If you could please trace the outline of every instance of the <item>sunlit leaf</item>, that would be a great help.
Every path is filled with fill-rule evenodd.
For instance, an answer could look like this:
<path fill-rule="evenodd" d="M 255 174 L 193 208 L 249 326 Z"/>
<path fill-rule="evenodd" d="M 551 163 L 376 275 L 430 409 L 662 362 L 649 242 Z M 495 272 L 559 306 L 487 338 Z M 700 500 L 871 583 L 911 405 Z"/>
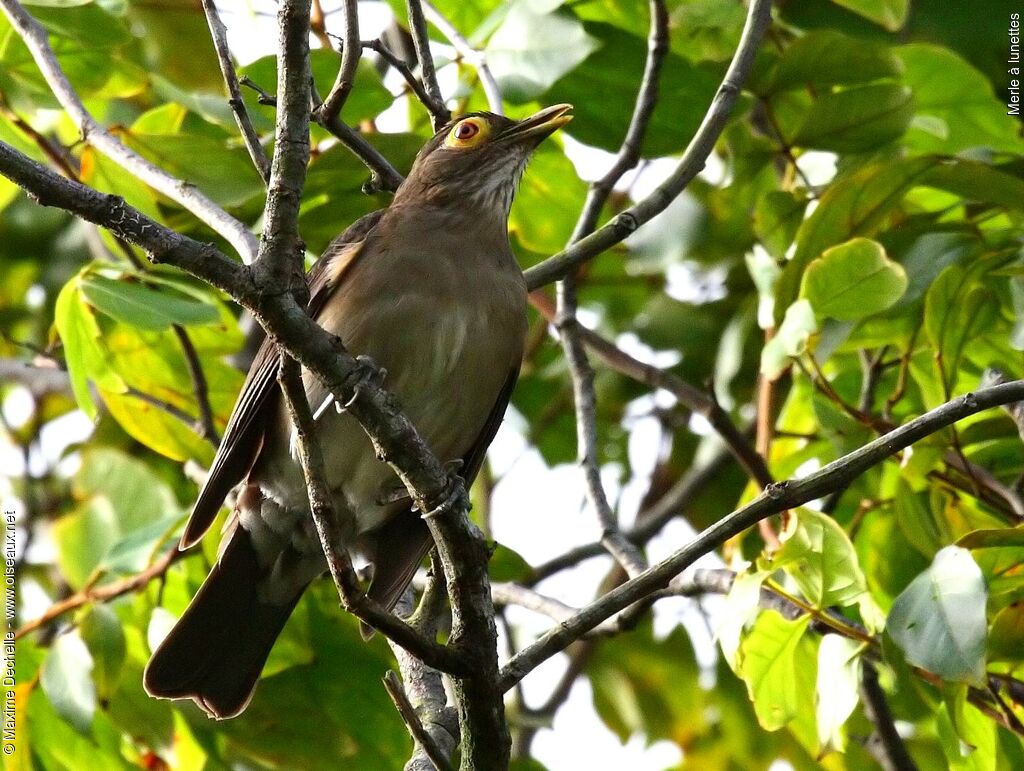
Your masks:
<path fill-rule="evenodd" d="M 983 685 L 987 626 L 985 611 L 987 594 L 982 574 L 968 551 L 952 545 L 938 552 L 931 566 L 913 581 L 894 603 L 885 630 L 902 649 L 909 661 L 949 681 Z"/>

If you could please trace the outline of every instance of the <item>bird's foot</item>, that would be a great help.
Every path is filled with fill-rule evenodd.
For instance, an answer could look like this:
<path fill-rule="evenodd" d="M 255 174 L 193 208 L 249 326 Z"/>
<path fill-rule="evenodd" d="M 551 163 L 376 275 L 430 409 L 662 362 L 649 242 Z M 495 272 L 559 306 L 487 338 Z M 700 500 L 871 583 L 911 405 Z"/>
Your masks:
<path fill-rule="evenodd" d="M 387 370 L 377 365 L 373 359 L 364 355 L 358 355 L 356 359 L 356 366 L 349 377 L 349 382 L 353 383 L 351 397 L 343 403 L 339 400 L 334 401 L 335 407 L 338 414 L 345 413 L 361 395 L 364 389 L 368 387 L 382 388 L 387 375 Z"/>

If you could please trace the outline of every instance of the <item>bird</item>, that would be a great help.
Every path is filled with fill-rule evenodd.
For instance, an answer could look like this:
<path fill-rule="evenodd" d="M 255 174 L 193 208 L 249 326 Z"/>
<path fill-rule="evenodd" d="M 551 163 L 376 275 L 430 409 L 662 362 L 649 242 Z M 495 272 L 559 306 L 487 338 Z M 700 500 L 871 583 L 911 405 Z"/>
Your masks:
<path fill-rule="evenodd" d="M 310 295 L 305 311 L 355 355 L 368 357 L 386 373 L 384 382 L 438 459 L 454 463 L 470 485 L 502 420 L 519 373 L 527 327 L 527 288 L 509 241 L 508 220 L 513 197 L 529 159 L 540 142 L 571 120 L 571 105 L 559 103 L 518 121 L 487 111 L 469 113 L 445 124 L 426 142 L 389 205 L 356 221 L 332 242 L 306 275 Z M 293 428 L 277 380 L 282 354 L 269 337 L 257 352 L 177 548 L 184 550 L 196 544 L 210 527 L 228 495 L 237 488 L 234 508 L 226 523 L 217 559 L 190 605 L 152 654 L 144 673 L 143 686 L 153 698 L 190 699 L 212 719 L 238 716 L 250 702 L 269 652 L 307 586 L 328 568 L 312 518 Z M 301 378 L 315 421 L 342 547 L 359 554 L 373 566 L 368 595 L 392 609 L 432 546 L 431 535 L 393 471 L 378 459 L 365 432 L 344 409 L 331 409 L 332 394 L 305 368 Z"/>

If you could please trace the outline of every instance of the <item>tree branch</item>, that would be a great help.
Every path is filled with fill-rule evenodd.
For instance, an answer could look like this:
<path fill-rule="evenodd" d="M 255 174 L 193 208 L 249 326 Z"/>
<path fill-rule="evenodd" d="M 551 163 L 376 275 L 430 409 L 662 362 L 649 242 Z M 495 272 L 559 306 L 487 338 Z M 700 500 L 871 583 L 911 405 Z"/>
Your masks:
<path fill-rule="evenodd" d="M 172 329 L 179 342 L 190 375 L 199 413 L 198 418 L 195 422 L 194 429 L 198 435 L 215 445 L 219 442 L 218 433 L 215 426 L 213 413 L 209 399 L 208 384 L 197 352 L 186 330 L 180 324 L 173 324 Z"/>
<path fill-rule="evenodd" d="M 615 185 L 626 172 L 636 166 L 640 158 L 642 144 L 649 122 L 657 103 L 661 70 L 669 47 L 668 16 L 664 0 L 649 0 L 650 25 L 648 39 L 648 51 L 645 67 L 630 123 L 613 165 L 603 177 L 591 185 L 570 241 L 570 245 L 593 232 L 596 227 L 601 212 Z"/>
<path fill-rule="evenodd" d="M 246 109 L 245 105 L 227 41 L 227 30 L 218 13 L 214 0 L 201 0 L 229 97 L 228 101 L 247 150 L 257 170 L 265 184 L 270 181 L 270 163 Z"/>
<path fill-rule="evenodd" d="M 752 65 L 758 45 L 771 19 L 771 0 L 751 0 L 750 6 L 738 48 L 708 112 L 672 174 L 647 197 L 619 214 L 598 230 L 559 253 L 525 271 L 528 287 L 532 290 L 545 285 L 567 274 L 573 267 L 594 257 L 610 247 L 620 242 L 667 207 L 702 169 L 725 125 L 726 121 Z"/>
<path fill-rule="evenodd" d="M 909 754 L 903 741 L 896 729 L 893 716 L 889 708 L 884 692 L 879 684 L 877 670 L 871 661 L 863 660 L 861 686 L 860 691 L 865 713 L 875 730 L 866 743 L 866 749 L 885 771 L 917 771 L 917 766 Z"/>
<path fill-rule="evenodd" d="M 230 215 L 191 184 L 173 177 L 126 146 L 98 123 L 86 109 L 64 73 L 48 41 L 45 30 L 24 9 L 16 0 L 0 0 L 0 7 L 25 43 L 54 95 L 79 129 L 84 140 L 132 174 L 189 211 L 228 241 L 246 263 L 251 262 L 257 253 L 258 241 L 246 226 Z"/>
<path fill-rule="evenodd" d="M 606 594 L 517 654 L 502 670 L 501 686 L 504 691 L 510 688 L 541 662 L 558 652 L 609 617 L 649 594 L 666 586 L 671 579 L 699 558 L 764 518 L 822 496 L 855 478 L 897 451 L 965 417 L 989 408 L 1024 399 L 1024 381 L 1015 381 L 961 396 L 899 427 L 802 479 L 786 481 L 771 485 L 757 498 L 703 531 L 692 541 L 666 559 Z"/>
<path fill-rule="evenodd" d="M 279 380 L 295 431 L 296 445 L 306 484 L 312 517 L 343 608 L 434 668 L 451 673 L 469 673 L 468 663 L 459 653 L 428 638 L 368 597 L 360 586 L 338 526 L 338 521 L 326 480 L 323 457 L 297 363 L 285 353 L 279 373 Z"/>
<path fill-rule="evenodd" d="M 421 77 L 425 91 L 433 107 L 430 111 L 434 121 L 434 129 L 438 129 L 450 119 L 451 115 L 446 106 L 437 81 L 434 64 L 429 46 L 429 37 L 421 0 L 407 0 L 409 28 L 420 69 Z"/>
<path fill-rule="evenodd" d="M 88 586 L 68 597 L 52 604 L 42 615 L 24 624 L 14 632 L 15 639 L 19 639 L 33 631 L 50 623 L 65 614 L 91 603 L 108 601 L 143 588 L 151 581 L 164 575 L 170 566 L 190 553 L 177 550 L 176 545 L 165 552 L 148 567 L 139 573 L 120 580 L 96 587 Z"/>
<path fill-rule="evenodd" d="M 425 89 L 423 83 L 417 79 L 408 64 L 386 46 L 382 40 L 376 39 L 362 42 L 362 46 L 375 52 L 401 75 L 410 89 L 427 109 L 431 115 L 433 125 L 442 125 L 450 119 L 450 112 L 442 105 L 435 104 Z"/>
<path fill-rule="evenodd" d="M 500 89 L 487 63 L 485 54 L 474 47 L 446 17 L 428 0 L 421 0 L 424 13 L 427 19 L 446 37 L 462 58 L 476 68 L 482 86 L 491 111 L 497 114 L 503 114 L 503 101 Z"/>
<path fill-rule="evenodd" d="M 388 671 L 383 679 L 386 690 L 394 703 L 416 744 L 437 771 L 454 771 L 447 756 L 436 743 L 433 736 L 427 731 L 405 691 L 401 681 L 394 672 Z"/>
<path fill-rule="evenodd" d="M 343 0 L 342 6 L 344 38 L 342 42 L 341 61 L 334 85 L 323 103 L 314 110 L 314 119 L 319 123 L 323 124 L 338 116 L 353 86 L 362 50 L 360 41 L 357 0 Z"/>
<path fill-rule="evenodd" d="M 639 382 L 656 389 L 663 389 L 673 395 L 684 407 L 705 418 L 727 445 L 750 476 L 763 488 L 774 481 L 763 457 L 755 449 L 748 438 L 733 423 L 728 414 L 713 397 L 675 375 L 652 365 L 640 361 L 625 352 L 593 330 L 580 326 L 578 331 L 581 341 L 609 367 Z M 550 322 L 555 323 L 557 312 L 555 305 L 544 291 L 536 290 L 529 294 L 531 304 Z"/>

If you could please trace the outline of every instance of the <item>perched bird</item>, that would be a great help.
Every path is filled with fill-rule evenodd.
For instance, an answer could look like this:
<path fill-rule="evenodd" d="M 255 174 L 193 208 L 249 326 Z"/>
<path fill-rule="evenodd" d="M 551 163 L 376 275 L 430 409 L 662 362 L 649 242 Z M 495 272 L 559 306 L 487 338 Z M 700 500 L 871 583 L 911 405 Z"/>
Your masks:
<path fill-rule="evenodd" d="M 467 483 L 476 475 L 503 416 L 520 367 L 526 329 L 526 286 L 509 244 L 507 222 L 514 193 L 532 151 L 546 137 L 570 120 L 570 105 L 556 105 L 518 122 L 489 112 L 472 113 L 446 125 L 423 147 L 389 207 L 360 219 L 333 242 L 308 274 L 310 316 L 355 354 L 369 356 L 387 372 L 386 383 L 433 452 L 443 461 L 458 460 Z M 241 485 L 217 562 L 180 620 L 153 654 L 143 678 L 147 693 L 159 698 L 190 698 L 213 718 L 239 715 L 248 703 L 272 646 L 307 585 L 327 568 L 310 512 L 302 470 L 296 457 L 291 423 L 276 381 L 280 362 L 277 347 L 268 339 L 257 353 L 180 543 L 181 550 L 194 545 L 209 527 L 230 490 Z M 430 534 L 391 469 L 377 459 L 368 438 L 352 416 L 329 407 L 331 395 L 311 373 L 303 369 L 305 392 L 317 416 L 317 429 L 344 548 L 362 553 L 374 566 L 369 595 L 392 608 L 431 546 Z"/>

